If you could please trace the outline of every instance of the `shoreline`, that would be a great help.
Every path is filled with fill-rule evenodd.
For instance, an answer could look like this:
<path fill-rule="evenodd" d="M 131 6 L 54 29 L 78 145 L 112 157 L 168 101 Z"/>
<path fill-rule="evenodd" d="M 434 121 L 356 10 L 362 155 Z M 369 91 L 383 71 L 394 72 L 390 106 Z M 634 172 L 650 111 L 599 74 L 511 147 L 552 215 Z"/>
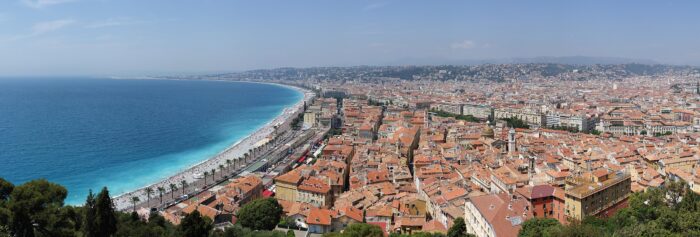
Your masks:
<path fill-rule="evenodd" d="M 180 184 L 183 179 L 189 184 L 199 180 L 193 177 L 209 170 L 214 169 L 219 170 L 219 165 L 227 166 L 226 161 L 228 159 L 232 161 L 231 165 L 235 167 L 234 159 L 241 158 L 250 150 L 260 146 L 260 142 L 270 138 L 275 126 L 290 122 L 299 111 L 303 109 L 303 105 L 313 97 L 313 92 L 306 89 L 294 86 L 283 84 L 264 82 L 242 81 L 214 80 L 180 79 L 153 78 L 140 80 L 187 80 L 233 82 L 256 83 L 273 85 L 283 87 L 297 91 L 302 94 L 301 99 L 297 101 L 293 104 L 285 107 L 278 115 L 251 133 L 228 146 L 215 155 L 208 157 L 197 163 L 182 169 L 176 173 L 163 178 L 155 182 L 112 197 L 113 202 L 116 210 L 125 210 L 133 206 L 130 198 L 135 196 L 140 199 L 139 203 L 144 203 L 147 199 L 145 189 L 149 187 L 153 189 L 154 193 L 150 197 L 158 196 L 157 187 L 165 187 L 166 193 L 170 193 L 170 184 L 174 184 L 181 188 Z"/>

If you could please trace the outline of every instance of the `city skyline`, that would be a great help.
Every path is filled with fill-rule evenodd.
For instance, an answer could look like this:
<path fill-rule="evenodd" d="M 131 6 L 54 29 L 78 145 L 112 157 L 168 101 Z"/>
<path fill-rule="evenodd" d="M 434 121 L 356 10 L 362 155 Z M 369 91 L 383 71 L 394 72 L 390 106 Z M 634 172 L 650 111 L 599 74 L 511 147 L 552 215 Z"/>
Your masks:
<path fill-rule="evenodd" d="M 699 19 L 692 13 L 697 3 L 688 1 L 682 2 L 621 1 L 612 3 L 599 1 L 578 3 L 549 1 L 537 2 L 516 2 L 504 1 L 483 3 L 450 1 L 433 3 L 411 1 L 295 2 L 226 2 L 208 1 L 197 4 L 179 1 L 37 0 L 11 0 L 0 4 L 0 53 L 7 56 L 0 59 L 0 76 L 46 75 L 76 75 L 127 76 L 162 74 L 224 72 L 283 67 L 428 64 L 467 64 L 484 60 L 500 60 L 516 58 L 585 56 L 622 58 L 667 64 L 700 66 L 699 47 L 692 41 L 700 35 L 692 26 Z"/>

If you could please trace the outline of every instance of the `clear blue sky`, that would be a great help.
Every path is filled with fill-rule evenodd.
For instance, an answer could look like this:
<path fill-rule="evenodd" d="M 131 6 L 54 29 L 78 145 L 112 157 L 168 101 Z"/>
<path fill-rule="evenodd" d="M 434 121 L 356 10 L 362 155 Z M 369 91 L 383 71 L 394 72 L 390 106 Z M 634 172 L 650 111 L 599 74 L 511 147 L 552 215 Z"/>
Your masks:
<path fill-rule="evenodd" d="M 137 0 L 0 0 L 0 75 L 124 75 L 217 72 L 288 66 L 294 67 L 399 64 L 415 59 L 431 61 L 547 56 L 599 56 L 650 59 L 663 63 L 700 65 L 700 1 L 387 1 L 289 1 Z"/>

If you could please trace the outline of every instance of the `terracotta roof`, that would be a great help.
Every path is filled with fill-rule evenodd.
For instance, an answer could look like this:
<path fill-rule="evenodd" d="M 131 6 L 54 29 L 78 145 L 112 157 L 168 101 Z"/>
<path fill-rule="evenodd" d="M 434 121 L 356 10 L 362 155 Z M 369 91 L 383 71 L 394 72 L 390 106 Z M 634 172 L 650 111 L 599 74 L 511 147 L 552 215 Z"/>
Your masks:
<path fill-rule="evenodd" d="M 497 236 L 517 236 L 523 222 L 532 217 L 531 207 L 529 209 L 529 203 L 524 199 L 511 199 L 507 193 L 500 193 L 469 198 L 472 203 L 485 219 L 493 228 Z"/>
<path fill-rule="evenodd" d="M 447 228 L 438 221 L 436 220 L 432 220 L 428 222 L 427 222 L 423 225 L 422 230 L 423 232 L 440 233 L 446 234 L 447 232 Z"/>
<path fill-rule="evenodd" d="M 332 210 L 324 209 L 312 208 L 306 220 L 306 223 L 310 225 L 322 225 L 329 226 L 331 225 L 332 217 L 336 215 L 335 214 Z"/>

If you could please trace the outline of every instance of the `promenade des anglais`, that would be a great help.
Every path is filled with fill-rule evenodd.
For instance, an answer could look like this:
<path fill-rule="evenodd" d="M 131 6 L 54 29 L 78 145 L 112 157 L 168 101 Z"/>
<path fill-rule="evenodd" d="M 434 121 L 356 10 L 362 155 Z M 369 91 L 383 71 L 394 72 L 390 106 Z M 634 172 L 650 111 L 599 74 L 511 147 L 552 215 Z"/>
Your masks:
<path fill-rule="evenodd" d="M 0 78 L 0 237 L 593 237 L 700 236 L 700 46 L 698 1 L 413 1 L 384 0 L 326 1 L 7 0 L 0 3 Z"/>

